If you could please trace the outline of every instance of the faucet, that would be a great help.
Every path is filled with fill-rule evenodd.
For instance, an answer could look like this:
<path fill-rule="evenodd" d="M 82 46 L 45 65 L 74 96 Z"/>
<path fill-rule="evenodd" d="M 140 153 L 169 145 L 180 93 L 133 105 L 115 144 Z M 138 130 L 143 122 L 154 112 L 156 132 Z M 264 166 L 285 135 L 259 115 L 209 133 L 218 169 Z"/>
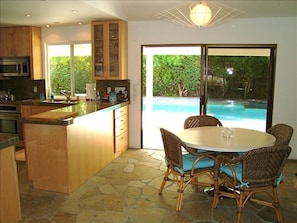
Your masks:
<path fill-rule="evenodd" d="M 71 93 L 70 91 L 65 91 L 67 90 L 60 89 L 60 93 L 66 97 L 67 101 L 70 101 Z"/>

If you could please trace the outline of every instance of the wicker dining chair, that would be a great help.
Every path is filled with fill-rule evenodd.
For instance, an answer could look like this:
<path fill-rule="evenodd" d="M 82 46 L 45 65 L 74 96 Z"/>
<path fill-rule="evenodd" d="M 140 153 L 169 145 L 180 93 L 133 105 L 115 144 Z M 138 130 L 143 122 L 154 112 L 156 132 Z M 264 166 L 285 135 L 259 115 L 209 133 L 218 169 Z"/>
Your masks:
<path fill-rule="evenodd" d="M 222 126 L 222 124 L 216 117 L 208 115 L 193 115 L 195 116 L 190 116 L 185 119 L 184 124 L 184 129 L 199 127 L 206 126 Z M 211 152 L 199 149 L 198 150 L 194 148 L 189 148 L 190 150 L 199 152 L 200 153 L 204 153 L 206 152 L 210 154 L 214 154 L 214 152 Z"/>
<path fill-rule="evenodd" d="M 281 123 L 273 126 L 269 129 L 268 128 L 267 133 L 269 133 L 276 137 L 276 140 L 275 145 L 289 145 L 291 139 L 293 134 L 293 128 L 290 126 L 286 124 Z"/>
<path fill-rule="evenodd" d="M 177 183 L 177 194 L 176 211 L 179 211 L 181 208 L 184 190 L 189 184 L 193 185 L 206 186 L 214 186 L 207 182 L 200 182 L 198 178 L 202 176 L 208 175 L 212 178 L 213 169 L 214 165 L 214 160 L 210 158 L 205 155 L 201 155 L 196 153 L 192 153 L 188 148 L 184 142 L 171 132 L 163 128 L 160 129 L 161 133 L 164 147 L 165 155 L 165 159 L 167 167 L 163 180 L 159 189 L 159 195 L 161 195 L 167 181 L 171 181 Z M 182 153 L 184 148 L 188 153 Z"/>
<path fill-rule="evenodd" d="M 290 126 L 286 124 L 281 123 L 273 126 L 269 129 L 268 128 L 267 133 L 269 133 L 275 136 L 276 140 L 275 145 L 289 145 L 291 139 L 293 134 L 293 128 Z M 281 174 L 278 179 L 278 184 L 280 187 L 282 195 L 284 198 L 288 198 L 288 195 L 286 187 L 284 182 L 283 175 Z"/>
<path fill-rule="evenodd" d="M 274 209 L 277 215 L 278 223 L 284 223 L 283 219 L 276 187 L 277 187 L 277 179 L 283 169 L 291 151 L 290 147 L 286 145 L 282 145 L 280 146 L 267 147 L 256 149 L 254 149 L 242 154 L 234 159 L 230 159 L 225 156 L 217 156 L 215 160 L 214 177 L 214 195 L 212 208 L 216 208 L 218 204 L 220 196 L 235 198 L 237 207 L 237 218 L 236 222 L 240 223 L 243 209 L 249 200 L 258 204 L 270 207 Z M 259 198 L 253 195 L 261 192 L 268 194 L 270 199 Z M 220 190 L 220 188 L 228 188 L 227 191 Z"/>
<path fill-rule="evenodd" d="M 196 116 L 191 116 L 186 118 L 184 122 L 184 129 L 197 127 L 206 126 L 222 126 L 222 124 L 216 117 L 208 115 L 194 115 Z"/>

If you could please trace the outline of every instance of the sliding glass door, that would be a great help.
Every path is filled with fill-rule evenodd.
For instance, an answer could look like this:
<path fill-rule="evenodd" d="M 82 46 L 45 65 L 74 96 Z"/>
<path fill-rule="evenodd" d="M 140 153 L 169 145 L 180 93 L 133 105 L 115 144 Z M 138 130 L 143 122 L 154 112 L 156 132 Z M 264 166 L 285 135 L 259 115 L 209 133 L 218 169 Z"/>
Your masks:
<path fill-rule="evenodd" d="M 250 128 L 264 131 L 271 126 L 275 61 L 276 49 L 274 45 L 205 45 L 168 45 L 164 46 L 143 46 L 142 89 L 142 148 L 163 148 L 159 128 L 162 127 L 174 132 L 178 132 L 183 129 L 183 122 L 186 117 L 199 114 L 208 114 L 213 115 L 220 119 L 224 126 Z"/>
<path fill-rule="evenodd" d="M 273 93 L 275 53 L 275 46 L 212 46 L 204 46 L 205 56 L 205 60 L 204 67 L 201 74 L 201 99 L 201 113 L 205 113 L 213 115 L 220 119 L 224 126 L 249 128 L 264 131 L 271 126 L 272 114 Z"/>

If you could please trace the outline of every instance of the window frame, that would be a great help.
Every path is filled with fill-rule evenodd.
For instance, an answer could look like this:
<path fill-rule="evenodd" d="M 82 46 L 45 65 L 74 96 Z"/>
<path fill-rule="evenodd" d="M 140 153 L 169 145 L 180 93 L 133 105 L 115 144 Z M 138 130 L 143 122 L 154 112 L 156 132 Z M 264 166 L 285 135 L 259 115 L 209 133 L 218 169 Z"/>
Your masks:
<path fill-rule="evenodd" d="M 50 98 L 51 90 L 50 78 L 49 53 L 49 47 L 51 46 L 64 45 L 69 45 L 70 47 L 70 76 L 71 96 L 86 96 L 86 93 L 76 93 L 75 90 L 75 85 L 74 78 L 75 80 L 74 67 L 74 56 L 75 52 L 74 51 L 74 47 L 75 45 L 84 44 L 90 44 L 90 50 L 91 62 L 92 60 L 92 42 L 90 41 L 69 41 L 65 42 L 56 42 L 46 43 L 45 51 L 45 82 L 46 94 L 47 98 Z M 64 96 L 61 94 L 56 94 L 57 97 Z"/>

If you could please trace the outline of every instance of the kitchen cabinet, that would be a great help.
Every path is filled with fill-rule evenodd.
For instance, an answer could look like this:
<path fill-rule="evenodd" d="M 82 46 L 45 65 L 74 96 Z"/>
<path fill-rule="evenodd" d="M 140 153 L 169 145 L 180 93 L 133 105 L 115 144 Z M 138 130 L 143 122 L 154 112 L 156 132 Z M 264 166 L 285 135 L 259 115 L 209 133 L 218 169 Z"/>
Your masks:
<path fill-rule="evenodd" d="M 127 79 L 128 75 L 128 37 L 128 29 L 127 22 L 120 20 L 114 20 L 112 21 L 100 21 L 92 22 L 92 49 L 93 63 L 92 67 L 93 79 L 98 80 L 122 80 Z"/>
<path fill-rule="evenodd" d="M 119 156 L 123 153 L 128 149 L 129 142 L 128 127 L 128 105 L 115 110 L 114 111 L 114 148 L 115 158 Z"/>
<path fill-rule="evenodd" d="M 0 41 L 1 45 L 0 50 L 0 57 L 25 57 L 30 56 L 30 72 L 32 80 L 36 80 L 43 79 L 42 54 L 41 33 L 41 29 L 38 27 L 23 26 L 25 27 L 0 27 Z"/>
<path fill-rule="evenodd" d="M 21 214 L 20 197 L 17 171 L 17 167 L 15 159 L 14 160 L 15 145 L 10 145 L 6 147 L 0 148 L 0 183 L 1 181 L 0 188 L 0 222 L 7 223 L 16 223 L 20 221 L 22 217 Z M 10 144 L 11 139 L 7 139 L 6 142 L 4 140 L 0 142 L 4 144 Z"/>
<path fill-rule="evenodd" d="M 34 188 L 43 190 L 60 192 L 65 193 L 71 193 L 96 173 L 102 169 L 114 159 L 113 140 L 113 110 L 106 109 L 104 110 L 95 112 L 79 117 L 74 117 L 72 124 L 59 124 L 55 121 L 48 122 L 46 118 L 44 123 L 30 123 L 30 120 L 24 123 L 24 129 L 26 133 L 24 136 L 26 147 L 26 153 L 28 173 L 28 177 L 32 182 Z"/>

